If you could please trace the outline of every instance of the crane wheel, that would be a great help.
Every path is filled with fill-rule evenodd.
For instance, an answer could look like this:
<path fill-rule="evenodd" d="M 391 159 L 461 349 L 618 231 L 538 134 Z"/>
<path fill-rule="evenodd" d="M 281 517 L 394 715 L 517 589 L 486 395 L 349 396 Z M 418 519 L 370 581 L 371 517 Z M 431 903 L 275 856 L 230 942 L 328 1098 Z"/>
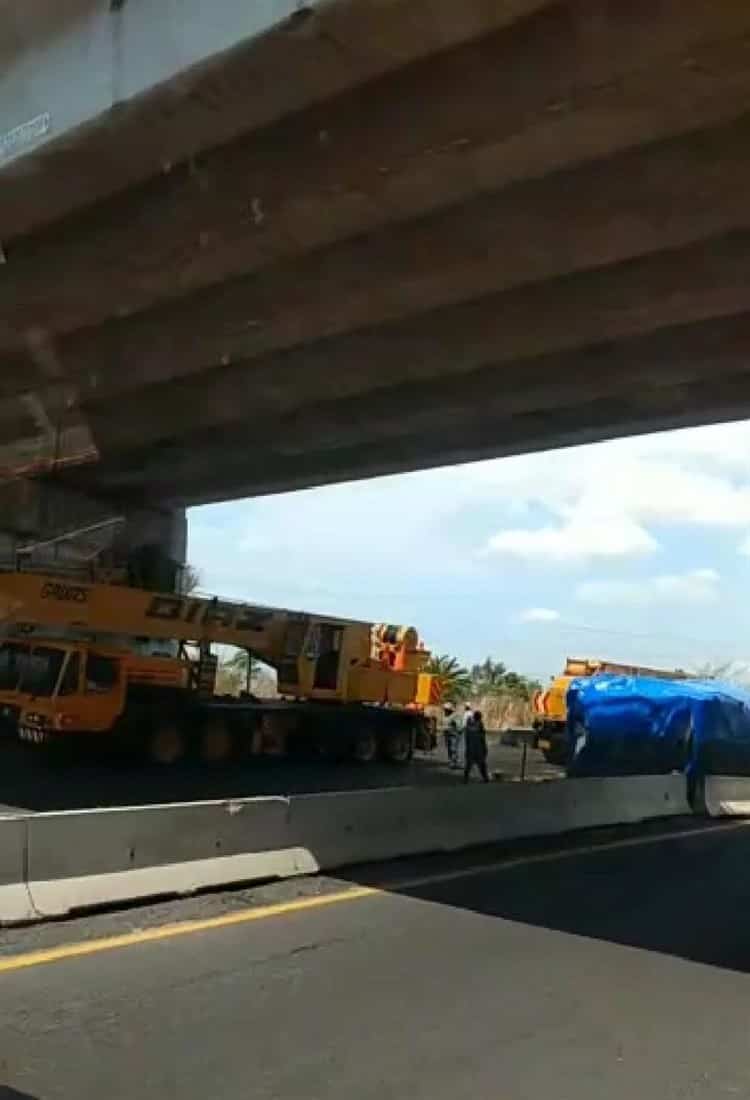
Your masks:
<path fill-rule="evenodd" d="M 351 753 L 355 761 L 361 764 L 365 764 L 370 763 L 377 759 L 379 748 L 377 736 L 372 729 L 364 729 L 355 735 L 352 744 Z"/>
<path fill-rule="evenodd" d="M 227 760 L 231 757 L 233 750 L 233 741 L 232 736 L 225 723 L 219 720 L 215 720 L 206 724 L 199 733 L 199 754 L 201 759 L 208 763 L 219 763 Z"/>
<path fill-rule="evenodd" d="M 186 743 L 184 734 L 175 722 L 167 721 L 155 727 L 148 738 L 147 749 L 149 758 L 155 763 L 166 766 L 175 764 L 185 755 Z"/>
<path fill-rule="evenodd" d="M 388 762 L 396 764 L 406 764 L 412 759 L 413 751 L 413 742 L 411 729 L 399 729 L 389 733 L 383 738 L 382 751 L 383 756 Z"/>

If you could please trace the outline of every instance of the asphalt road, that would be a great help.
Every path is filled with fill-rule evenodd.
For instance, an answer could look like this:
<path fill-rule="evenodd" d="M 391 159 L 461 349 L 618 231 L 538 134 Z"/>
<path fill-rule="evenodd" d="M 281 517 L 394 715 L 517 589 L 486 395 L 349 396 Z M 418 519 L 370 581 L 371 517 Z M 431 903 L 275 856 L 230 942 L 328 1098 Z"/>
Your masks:
<path fill-rule="evenodd" d="M 272 758 L 243 761 L 221 766 L 202 766 L 192 763 L 166 768 L 112 760 L 53 755 L 33 746 L 8 741 L 0 743 L 0 812 L 58 810 L 263 795 L 311 793 L 319 791 L 390 787 L 400 785 L 452 785 L 460 781 L 460 774 L 449 769 L 442 746 L 433 754 L 420 756 L 406 768 L 386 764 L 360 765 Z M 521 749 L 495 743 L 490 745 L 490 768 L 510 780 L 520 776 Z M 527 760 L 527 776 L 536 779 L 559 776 L 559 770 L 547 766 L 540 754 L 530 750 Z"/>
<path fill-rule="evenodd" d="M 529 848 L 512 862 L 487 864 L 488 853 L 363 870 L 351 884 L 315 879 L 8 933 L 0 950 L 0 1076 L 9 1098 L 129 1098 L 335 1100 L 403 1098 L 433 1100 L 602 1100 L 723 1100 L 750 1095 L 747 1016 L 750 999 L 750 828 L 733 826 L 698 830 L 669 837 L 608 833 L 603 847 L 552 852 Z M 203 921 L 176 933 L 163 922 L 196 917 Z M 131 937 L 117 945 L 97 938 L 129 929 Z M 368 890 L 385 876 L 398 879 L 387 889 Z"/>

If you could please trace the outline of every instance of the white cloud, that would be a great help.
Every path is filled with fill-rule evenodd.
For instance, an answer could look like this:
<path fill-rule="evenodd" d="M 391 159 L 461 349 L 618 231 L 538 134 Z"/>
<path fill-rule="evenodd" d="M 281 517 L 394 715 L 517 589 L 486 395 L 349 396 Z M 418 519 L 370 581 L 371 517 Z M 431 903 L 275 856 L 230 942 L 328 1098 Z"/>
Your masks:
<path fill-rule="evenodd" d="M 658 548 L 656 541 L 643 527 L 624 516 L 611 518 L 605 522 L 579 515 L 558 527 L 549 526 L 537 529 L 510 529 L 499 532 L 488 540 L 485 554 L 500 554 L 530 561 L 579 564 L 594 559 L 611 559 L 649 554 Z"/>
<path fill-rule="evenodd" d="M 709 568 L 697 568 L 678 574 L 661 574 L 637 580 L 598 580 L 584 582 L 577 587 L 576 596 L 580 601 L 605 606 L 701 605 L 714 603 L 718 599 L 720 577 L 716 570 Z"/>
<path fill-rule="evenodd" d="M 715 529 L 749 528 L 750 524 L 750 424 L 745 422 L 614 441 L 604 444 L 518 457 L 474 467 L 475 484 L 504 508 L 506 518 L 542 511 L 542 528 L 504 526 L 486 541 L 485 552 L 554 563 L 585 563 L 591 560 L 641 555 L 657 549 L 659 529 L 672 525 L 687 525 Z M 750 537 L 742 550 L 750 554 Z"/>
<path fill-rule="evenodd" d="M 554 622 L 560 619 L 560 613 L 556 610 L 550 608 L 540 607 L 529 607 L 518 614 L 518 621 L 524 623 L 547 623 Z"/>

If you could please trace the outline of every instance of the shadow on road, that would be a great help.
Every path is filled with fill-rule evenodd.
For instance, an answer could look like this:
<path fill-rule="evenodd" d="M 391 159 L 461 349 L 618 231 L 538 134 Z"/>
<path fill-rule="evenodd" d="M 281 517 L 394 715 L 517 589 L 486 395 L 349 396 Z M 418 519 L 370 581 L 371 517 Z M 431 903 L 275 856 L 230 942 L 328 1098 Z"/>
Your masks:
<path fill-rule="evenodd" d="M 185 762 L 166 768 L 134 761 L 39 753 L 33 746 L 6 744 L 0 746 L 0 805 L 21 810 L 43 811 L 233 798 L 413 784 L 418 769 L 417 781 L 441 782 L 439 766 L 429 763 L 404 767 L 339 765 L 313 760 L 297 761 L 261 758 L 224 764 L 202 765 L 198 762 Z M 446 775 L 442 781 L 454 779 Z"/>
<path fill-rule="evenodd" d="M 516 844 L 512 851 L 439 858 L 418 863 L 403 871 L 404 883 L 393 882 L 394 871 L 383 867 L 374 872 L 346 876 L 351 882 L 384 885 L 388 890 L 442 905 L 566 934 L 596 939 L 750 973 L 750 874 L 750 829 L 718 825 L 707 833 L 694 818 L 683 822 L 669 821 L 629 830 L 609 831 L 607 835 L 570 838 L 558 859 L 541 841 Z M 415 877 L 446 874 L 461 867 L 520 858 L 519 862 L 515 866 L 414 886 L 409 884 Z M 679 839 L 659 839 L 659 835 L 685 828 Z M 612 846 L 633 839 L 652 842 L 618 847 Z"/>
<path fill-rule="evenodd" d="M 32 812 L 246 797 L 257 795 L 286 795 L 415 785 L 455 786 L 460 780 L 459 774 L 449 769 L 443 754 L 422 755 L 406 768 L 385 764 L 360 765 L 311 759 L 253 758 L 220 765 L 189 762 L 166 768 L 110 758 L 48 753 L 33 746 L 8 741 L 0 743 L 0 808 Z M 519 772 L 520 750 L 498 746 L 491 752 L 491 765 L 511 776 Z M 539 761 L 529 759 L 529 774 L 546 766 L 538 753 Z"/>

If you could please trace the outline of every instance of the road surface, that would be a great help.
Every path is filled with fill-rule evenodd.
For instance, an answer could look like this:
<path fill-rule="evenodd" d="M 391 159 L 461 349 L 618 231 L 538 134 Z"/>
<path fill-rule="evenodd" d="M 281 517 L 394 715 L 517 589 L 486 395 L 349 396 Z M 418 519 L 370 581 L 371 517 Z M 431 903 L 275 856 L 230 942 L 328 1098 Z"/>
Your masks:
<path fill-rule="evenodd" d="M 507 852 L 425 860 L 365 871 L 349 882 L 312 879 L 5 933 L 0 951 L 0 1073 L 8 1098 L 79 1100 L 83 1097 L 200 1100 L 323 1100 L 520 1100 L 551 1097 L 555 1100 L 725 1100 L 750 1096 L 747 1013 L 750 1000 L 750 828 L 658 825 L 670 838 L 639 831 L 575 841 L 588 847 L 557 852 L 526 846 L 509 863 Z M 372 886 L 397 874 L 389 889 Z M 171 920 L 195 921 L 174 929 Z"/>
<path fill-rule="evenodd" d="M 221 798 L 310 793 L 320 791 L 388 787 L 396 785 L 453 785 L 461 780 L 460 774 L 448 768 L 442 745 L 433 755 L 421 755 L 407 768 L 378 763 L 370 766 L 265 758 L 218 766 L 201 766 L 189 763 L 168 768 L 113 761 L 50 755 L 33 746 L 10 742 L 0 742 L 0 812 L 62 810 L 101 806 L 130 805 Z M 522 750 L 494 742 L 490 747 L 490 768 L 511 780 L 519 776 Z M 560 770 L 547 766 L 539 753 L 529 751 L 527 775 L 534 779 L 559 777 Z"/>

